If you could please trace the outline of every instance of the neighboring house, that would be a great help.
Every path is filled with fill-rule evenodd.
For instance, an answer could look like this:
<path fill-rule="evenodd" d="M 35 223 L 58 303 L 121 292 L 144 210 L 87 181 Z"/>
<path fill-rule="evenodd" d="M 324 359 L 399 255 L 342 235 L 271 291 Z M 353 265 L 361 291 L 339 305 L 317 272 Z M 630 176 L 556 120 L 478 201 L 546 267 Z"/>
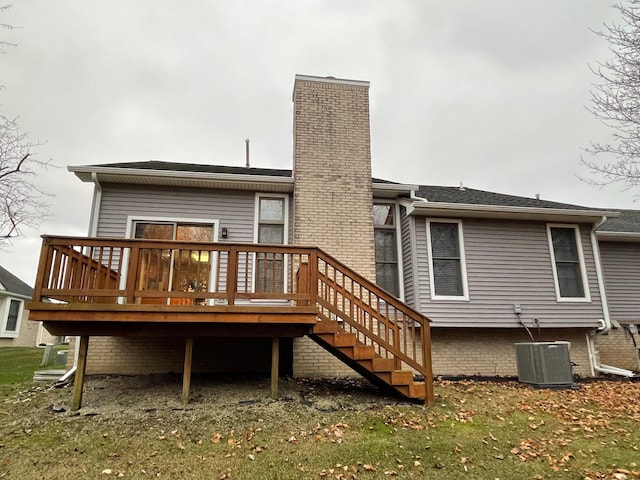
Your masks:
<path fill-rule="evenodd" d="M 188 164 L 153 161 L 68 167 L 83 181 L 95 184 L 89 236 L 109 240 L 116 249 L 118 238 L 183 242 L 175 251 L 189 247 L 185 242 L 213 242 L 217 245 L 260 244 L 319 247 L 347 267 L 321 285 L 318 295 L 333 287 L 333 297 L 318 298 L 318 307 L 328 311 L 322 318 L 342 322 L 342 315 L 359 307 L 358 320 L 369 324 L 377 337 L 397 335 L 380 328 L 391 324 L 411 328 L 418 320 L 395 320 L 384 297 L 362 305 L 375 288 L 359 286 L 360 298 L 352 298 L 353 288 L 340 279 L 351 270 L 370 280 L 431 320 L 431 356 L 435 375 L 516 375 L 515 342 L 569 340 L 576 374 L 595 375 L 594 336 L 610 327 L 595 231 L 605 219 L 617 217 L 617 212 L 481 191 L 468 188 L 401 184 L 371 177 L 368 82 L 297 76 L 294 88 L 294 158 L 292 170 Z M 103 330 L 87 322 L 83 332 L 93 332 L 87 363 L 88 373 L 151 373 L 181 370 L 184 344 L 177 334 L 158 336 L 141 324 L 140 337 L 115 322 Z M 188 303 L 213 306 L 222 299 L 212 286 L 224 276 L 228 258 L 201 245 L 184 259 L 206 260 L 205 274 L 179 275 L 180 268 L 169 246 L 155 254 L 141 252 L 137 268 L 147 269 L 126 297 L 145 305 L 156 293 L 145 294 L 145 289 L 189 292 Z M 269 363 L 270 340 L 230 334 L 199 339 L 200 358 L 193 361 L 195 370 L 211 371 L 267 370 Z M 352 369 L 310 340 L 315 334 L 290 335 L 282 342 L 280 371 L 297 375 L 336 376 L 354 374 Z M 250 292 L 284 291 L 294 280 L 281 274 L 299 262 L 255 250 L 232 278 L 244 274 Z M 121 266 L 133 256 L 136 243 L 122 243 L 122 251 L 95 250 L 85 241 L 81 245 L 86 267 L 104 275 L 101 285 L 113 278 L 109 302 L 123 304 L 125 278 L 135 278 Z M 52 327 L 74 331 L 74 306 L 64 311 L 44 313 L 34 318 L 49 320 Z M 166 313 L 179 312 L 177 292 L 160 300 Z M 77 291 L 66 299 L 95 302 L 97 298 Z M 136 312 L 150 310 L 138 304 L 124 320 L 136 321 Z M 412 345 L 417 359 L 426 345 Z M 428 168 L 414 176 L 428 180 Z M 36 285 L 44 297 L 47 285 Z M 392 341 L 405 342 L 404 332 Z M 112 270 L 100 272 L 107 263 Z"/>
<path fill-rule="evenodd" d="M 0 347 L 15 346 L 32 347 L 42 343 L 52 342 L 54 338 L 43 328 L 41 323 L 27 322 L 28 312 L 25 308 L 25 303 L 31 300 L 33 289 L 6 269 L 0 266 Z"/>

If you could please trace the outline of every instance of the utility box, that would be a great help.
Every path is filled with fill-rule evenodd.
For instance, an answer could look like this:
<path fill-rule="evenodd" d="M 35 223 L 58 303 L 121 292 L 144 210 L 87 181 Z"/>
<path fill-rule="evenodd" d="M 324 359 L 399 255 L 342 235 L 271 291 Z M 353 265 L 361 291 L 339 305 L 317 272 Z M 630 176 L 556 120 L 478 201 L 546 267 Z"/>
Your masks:
<path fill-rule="evenodd" d="M 569 352 L 570 348 L 570 342 L 559 341 L 555 342 L 541 342 L 515 343 L 518 378 L 520 382 L 531 384 L 538 387 L 553 387 L 560 388 L 573 386 L 573 375 Z"/>

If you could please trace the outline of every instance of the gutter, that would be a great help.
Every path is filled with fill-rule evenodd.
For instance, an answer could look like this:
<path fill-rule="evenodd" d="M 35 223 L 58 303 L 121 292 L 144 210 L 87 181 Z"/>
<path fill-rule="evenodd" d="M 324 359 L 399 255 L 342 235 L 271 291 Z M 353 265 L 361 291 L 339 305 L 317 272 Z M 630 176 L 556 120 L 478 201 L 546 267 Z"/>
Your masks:
<path fill-rule="evenodd" d="M 73 172 L 82 182 L 95 182 L 98 176 L 107 181 L 116 183 L 157 184 L 161 185 L 171 181 L 181 181 L 197 185 L 206 185 L 212 183 L 226 184 L 230 189 L 242 184 L 251 185 L 255 188 L 263 188 L 268 185 L 276 186 L 285 191 L 293 191 L 294 177 L 262 175 L 221 173 L 190 171 L 159 170 L 130 168 L 104 167 L 69 166 L 68 171 Z"/>
<path fill-rule="evenodd" d="M 620 213 L 612 211 L 595 210 L 531 207 L 510 206 L 502 205 L 469 204 L 459 203 L 429 202 L 416 196 L 415 200 L 422 200 L 415 202 L 409 214 L 448 217 L 471 218 L 512 219 L 523 220 L 555 220 L 559 218 L 568 221 L 583 223 L 595 223 L 606 217 L 618 217 Z"/>

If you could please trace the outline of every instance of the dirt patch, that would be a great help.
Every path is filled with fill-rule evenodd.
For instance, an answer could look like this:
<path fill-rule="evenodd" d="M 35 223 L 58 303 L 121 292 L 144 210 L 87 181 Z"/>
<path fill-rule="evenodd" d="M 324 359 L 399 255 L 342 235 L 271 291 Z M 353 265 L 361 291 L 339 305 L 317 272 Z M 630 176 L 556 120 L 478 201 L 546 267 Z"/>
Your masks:
<path fill-rule="evenodd" d="M 306 413 L 312 416 L 320 412 L 353 411 L 377 408 L 386 405 L 406 402 L 399 398 L 391 396 L 364 380 L 347 378 L 333 379 L 304 379 L 284 378 L 279 381 L 279 399 L 271 399 L 270 379 L 260 376 L 193 376 L 190 403 L 185 405 L 181 402 L 182 380 L 180 375 L 110 376 L 89 376 L 85 383 L 82 408 L 77 411 L 71 411 L 72 386 L 35 385 L 32 389 L 19 392 L 9 397 L 5 402 L 26 404 L 31 403 L 30 418 L 25 418 L 26 423 L 37 422 L 33 415 L 36 411 L 49 417 L 54 412 L 58 418 L 72 421 L 79 417 L 93 417 L 101 422 L 127 424 L 137 429 L 148 421 L 155 423 L 159 420 L 186 418 L 195 423 L 200 420 L 213 421 L 222 427 L 233 425 L 237 419 L 249 416 L 265 419 L 276 418 L 281 422 L 293 416 L 297 418 Z M 33 411 L 33 403 L 38 403 L 40 408 Z"/>

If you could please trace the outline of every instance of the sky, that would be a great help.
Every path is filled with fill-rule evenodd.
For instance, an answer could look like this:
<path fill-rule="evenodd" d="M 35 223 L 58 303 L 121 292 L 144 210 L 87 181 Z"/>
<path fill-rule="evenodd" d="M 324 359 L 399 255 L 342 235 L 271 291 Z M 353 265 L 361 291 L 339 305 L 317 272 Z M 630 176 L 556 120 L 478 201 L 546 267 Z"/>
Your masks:
<path fill-rule="evenodd" d="M 67 171 L 66 166 L 151 160 L 245 166 L 245 138 L 251 139 L 251 166 L 267 168 L 292 168 L 292 91 L 295 74 L 370 81 L 372 171 L 375 177 L 412 184 L 465 186 L 484 190 L 602 208 L 640 208 L 635 202 L 638 193 L 615 186 L 593 187 L 580 179 L 593 177 L 579 161 L 590 141 L 608 141 L 612 132 L 589 113 L 590 92 L 596 79 L 589 67 L 609 58 L 608 43 L 593 32 L 620 17 L 606 0 L 473 1 L 461 0 L 276 0 L 272 1 L 172 0 L 56 0 L 15 0 L 0 21 L 19 28 L 0 30 L 0 39 L 17 44 L 0 57 L 0 113 L 16 121 L 38 146 L 34 152 L 40 160 L 51 160 L 58 166 L 41 172 L 35 182 L 50 195 L 51 215 L 36 229 L 26 229 L 0 252 L 0 264 L 29 284 L 34 282 L 42 234 L 87 236 L 92 188 Z"/>

